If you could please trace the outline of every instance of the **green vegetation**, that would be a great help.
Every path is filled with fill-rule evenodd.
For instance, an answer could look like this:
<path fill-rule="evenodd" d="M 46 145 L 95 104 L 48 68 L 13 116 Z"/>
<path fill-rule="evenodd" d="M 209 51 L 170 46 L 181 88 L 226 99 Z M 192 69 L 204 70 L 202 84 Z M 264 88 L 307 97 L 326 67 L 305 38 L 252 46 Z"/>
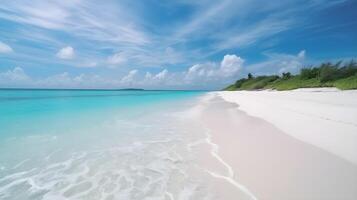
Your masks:
<path fill-rule="evenodd" d="M 351 89 L 357 89 L 357 75 L 356 75 L 346 78 L 338 80 L 334 82 L 334 86 L 340 89 L 346 89 L 344 90 Z"/>
<path fill-rule="evenodd" d="M 233 84 L 224 89 L 232 91 L 235 90 L 252 90 L 267 89 L 286 90 L 290 90 L 300 88 L 328 87 L 336 87 L 343 90 L 352 89 L 357 89 L 357 63 L 352 60 L 350 62 L 346 63 L 342 66 L 342 62 L 341 61 L 334 64 L 329 62 L 323 63 L 317 67 L 313 67 L 305 68 L 301 69 L 300 73 L 296 75 L 292 75 L 290 72 L 284 73 L 280 76 L 275 75 L 269 76 L 260 76 L 254 77 L 250 72 L 247 78 L 243 78 L 238 80 Z"/>

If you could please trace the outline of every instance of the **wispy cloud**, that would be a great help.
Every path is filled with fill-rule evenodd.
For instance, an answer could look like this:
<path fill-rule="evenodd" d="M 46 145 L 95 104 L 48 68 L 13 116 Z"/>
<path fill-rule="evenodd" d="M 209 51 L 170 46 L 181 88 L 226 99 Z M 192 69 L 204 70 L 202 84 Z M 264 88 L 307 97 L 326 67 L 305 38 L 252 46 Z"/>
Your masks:
<path fill-rule="evenodd" d="M 9 20 L 19 23 L 28 24 L 39 27 L 54 30 L 60 30 L 92 40 L 116 42 L 124 42 L 128 43 L 141 44 L 149 42 L 144 33 L 137 29 L 130 17 L 120 13 L 128 13 L 124 8 L 117 4 L 109 3 L 98 5 L 97 2 L 91 1 L 82 1 L 78 0 L 70 1 L 47 1 L 35 0 L 30 2 L 26 1 L 21 2 L 15 1 L 4 1 L 0 7 L 4 11 L 0 13 L 0 17 Z M 124 21 L 129 19 L 131 21 Z"/>
<path fill-rule="evenodd" d="M 245 70 L 246 74 L 247 72 L 251 72 L 257 74 L 257 75 L 262 74 L 280 74 L 284 72 L 290 72 L 294 74 L 298 72 L 306 63 L 306 50 L 302 50 L 296 54 L 273 53 L 268 52 L 263 54 L 268 58 L 266 60 L 261 62 L 246 66 Z"/>
<path fill-rule="evenodd" d="M 249 26 L 242 30 L 227 31 L 226 35 L 221 39 L 217 46 L 219 50 L 226 49 L 237 47 L 242 48 L 255 43 L 264 39 L 276 35 L 293 27 L 294 21 L 290 19 L 273 18 L 269 17 L 262 20 L 250 26 Z M 223 36 L 218 36 L 221 37 Z"/>
<path fill-rule="evenodd" d="M 9 53 L 13 52 L 13 49 L 8 45 L 0 41 L 0 53 Z"/>
<path fill-rule="evenodd" d="M 23 71 L 30 69 L 49 79 L 37 81 L 38 85 L 45 84 L 56 85 L 62 80 L 70 85 L 84 87 L 87 80 L 90 86 L 96 82 L 102 87 L 115 87 L 125 83 L 157 86 L 181 84 L 192 85 L 202 82 L 214 85 L 222 84 L 222 79 L 229 81 L 250 69 L 257 72 L 275 72 L 290 70 L 285 66 L 299 66 L 304 63 L 305 53 L 298 54 L 266 54 L 262 57 L 261 52 L 297 52 L 301 49 L 311 50 L 305 45 L 288 46 L 285 42 L 292 42 L 296 37 L 292 31 L 317 29 L 326 33 L 332 30 L 320 24 L 313 24 L 315 28 L 306 28 L 307 20 L 316 15 L 322 10 L 343 4 L 352 0 L 291 0 L 287 1 L 273 0 L 268 2 L 260 0 L 224 0 L 220 1 L 210 0 L 199 0 L 195 1 L 183 0 L 139 2 L 127 0 L 118 1 L 110 0 L 99 3 L 95 0 L 49 1 L 36 0 L 30 1 L 21 0 L 17 1 L 5 0 L 0 3 L 0 34 L 2 38 L 0 44 L 0 58 L 5 59 L 8 66 L 22 66 Z M 39 71 L 38 65 L 45 69 L 49 67 L 61 73 L 55 74 L 50 70 Z M 356 24 L 346 20 L 345 27 Z M 107 78 L 115 73 L 119 74 L 114 78 Z M 338 29 L 340 25 L 332 25 L 334 29 Z"/>

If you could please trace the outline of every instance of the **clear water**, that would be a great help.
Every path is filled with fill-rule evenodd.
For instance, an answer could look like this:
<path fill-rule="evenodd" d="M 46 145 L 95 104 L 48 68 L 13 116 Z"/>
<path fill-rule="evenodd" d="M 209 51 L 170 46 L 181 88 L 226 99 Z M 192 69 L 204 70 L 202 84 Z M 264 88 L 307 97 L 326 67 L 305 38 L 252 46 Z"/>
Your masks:
<path fill-rule="evenodd" d="M 195 167 L 193 155 L 187 145 L 190 141 L 198 138 L 203 131 L 200 127 L 190 123 L 182 114 L 187 110 L 191 109 L 195 102 L 204 92 L 174 91 L 107 91 L 85 90 L 0 90 L 0 200 L 13 199 L 106 199 L 204 199 L 209 198 L 209 188 L 202 183 L 203 179 L 193 176 L 204 172 L 200 169 Z"/>

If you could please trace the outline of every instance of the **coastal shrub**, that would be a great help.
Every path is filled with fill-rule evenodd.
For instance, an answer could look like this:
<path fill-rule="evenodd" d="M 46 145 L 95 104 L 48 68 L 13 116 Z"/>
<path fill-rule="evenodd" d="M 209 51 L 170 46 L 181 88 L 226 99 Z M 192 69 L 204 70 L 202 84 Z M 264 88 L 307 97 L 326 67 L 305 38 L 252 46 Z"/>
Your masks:
<path fill-rule="evenodd" d="M 290 72 L 285 72 L 287 73 L 282 73 L 282 79 L 286 80 L 290 78 L 292 77 L 290 76 L 292 76 Z"/>
<path fill-rule="evenodd" d="M 329 83 L 321 83 L 317 78 L 307 79 L 302 79 L 298 76 L 295 76 L 287 80 L 280 79 L 276 81 L 272 82 L 273 83 L 269 85 L 269 88 L 279 90 L 290 90 L 300 88 L 322 87 L 329 87 L 333 86 Z"/>
<path fill-rule="evenodd" d="M 247 79 L 243 78 L 241 79 L 240 79 L 235 82 L 235 86 L 236 88 L 240 88 L 242 85 Z"/>
<path fill-rule="evenodd" d="M 246 80 L 241 86 L 240 89 L 249 90 L 263 89 L 267 84 L 280 78 L 279 77 L 279 76 L 274 75 L 272 76 L 260 76 L 250 79 Z"/>
<path fill-rule="evenodd" d="M 333 65 L 333 64 L 329 62 L 327 63 L 323 63 L 319 69 L 318 77 L 321 82 L 325 82 L 332 81 L 338 79 L 340 75 L 339 72 L 338 65 Z"/>
<path fill-rule="evenodd" d="M 339 73 L 341 78 L 346 78 L 352 76 L 357 75 L 357 63 L 353 60 L 352 59 L 349 63 L 339 69 Z"/>
<path fill-rule="evenodd" d="M 350 76 L 350 77 L 338 80 L 334 83 L 334 86 L 342 90 L 344 90 L 357 89 L 357 75 L 353 75 L 355 76 Z"/>
<path fill-rule="evenodd" d="M 222 90 L 230 91 L 234 91 L 237 90 L 237 89 L 233 83 L 232 85 L 230 85 L 227 87 Z"/>
<path fill-rule="evenodd" d="M 273 75 L 275 76 L 268 76 L 263 78 L 254 85 L 253 86 L 254 89 L 261 89 L 265 87 L 268 83 L 275 81 L 280 78 L 278 77 L 280 76 Z"/>
<path fill-rule="evenodd" d="M 243 78 L 238 80 L 232 85 L 226 88 L 226 90 L 249 90 L 266 89 L 289 90 L 298 88 L 321 87 L 336 87 L 340 89 L 357 89 L 357 62 L 352 60 L 349 62 L 343 63 L 341 61 L 334 63 L 334 64 L 330 62 L 324 63 L 317 67 L 312 67 L 304 68 L 300 70 L 300 74 L 293 76 L 290 72 L 283 73 L 281 77 L 277 76 L 259 76 L 255 77 L 249 73 L 247 78 Z"/>
<path fill-rule="evenodd" d="M 318 68 L 302 68 L 300 71 L 300 78 L 304 80 L 308 79 L 315 78 L 318 76 L 319 70 Z"/>

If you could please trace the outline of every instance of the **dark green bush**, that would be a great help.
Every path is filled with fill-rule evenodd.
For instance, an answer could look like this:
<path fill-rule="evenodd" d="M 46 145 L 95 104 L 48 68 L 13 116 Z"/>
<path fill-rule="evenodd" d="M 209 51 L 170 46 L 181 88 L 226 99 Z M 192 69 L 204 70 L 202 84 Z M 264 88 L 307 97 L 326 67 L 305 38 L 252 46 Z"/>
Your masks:
<path fill-rule="evenodd" d="M 282 73 L 282 78 L 283 80 L 287 80 L 288 79 L 292 77 L 290 76 L 292 76 L 290 72 L 286 72 L 288 73 Z"/>
<path fill-rule="evenodd" d="M 250 80 L 243 85 L 243 88 L 246 89 L 254 89 L 252 90 L 260 89 L 264 88 L 267 84 L 276 80 L 279 79 L 279 76 L 274 75 L 272 76 L 259 76 L 255 78 L 250 79 Z"/>
<path fill-rule="evenodd" d="M 321 82 L 326 82 L 335 80 L 339 78 L 340 76 L 338 66 L 340 64 L 333 65 L 333 64 L 329 62 L 327 63 L 323 63 L 319 69 L 318 77 Z"/>
<path fill-rule="evenodd" d="M 357 73 L 357 63 L 353 60 L 350 61 L 350 62 L 343 67 L 340 68 L 339 71 L 340 78 L 345 78 L 356 75 Z"/>
<path fill-rule="evenodd" d="M 317 68 L 302 68 L 300 71 L 300 78 L 304 80 L 308 79 L 315 78 L 318 76 L 319 69 Z"/>
<path fill-rule="evenodd" d="M 236 88 L 240 88 L 242 85 L 247 79 L 243 78 L 241 79 L 240 79 L 235 82 L 235 86 Z"/>

